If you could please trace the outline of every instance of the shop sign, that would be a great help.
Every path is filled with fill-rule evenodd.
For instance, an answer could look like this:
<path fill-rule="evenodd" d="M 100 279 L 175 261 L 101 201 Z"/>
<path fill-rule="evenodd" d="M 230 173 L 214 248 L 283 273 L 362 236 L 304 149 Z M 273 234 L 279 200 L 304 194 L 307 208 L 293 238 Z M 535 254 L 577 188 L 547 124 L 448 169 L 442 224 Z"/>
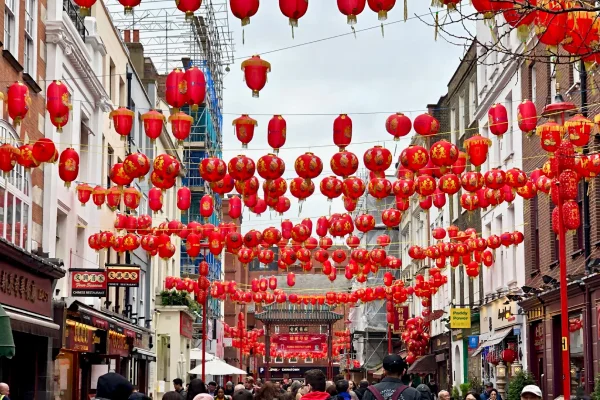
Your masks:
<path fill-rule="evenodd" d="M 431 339 L 432 347 L 432 351 L 437 351 L 444 350 L 449 348 L 449 339 L 447 334 L 441 334 Z"/>
<path fill-rule="evenodd" d="M 278 351 L 289 352 L 310 352 L 319 353 L 323 351 L 327 348 L 327 335 L 323 334 L 281 334 L 274 336 L 271 340 L 271 342 Z"/>
<path fill-rule="evenodd" d="M 515 301 L 511 301 L 508 305 L 501 301 L 496 301 L 481 308 L 481 313 L 483 321 L 482 326 L 482 333 L 491 333 L 499 330 L 500 329 L 514 325 L 517 320 L 516 310 L 519 308 Z"/>
<path fill-rule="evenodd" d="M 544 346 L 545 342 L 543 324 L 544 323 L 540 322 L 535 324 L 533 329 L 534 343 L 534 348 L 536 352 L 543 352 L 544 350 Z"/>
<path fill-rule="evenodd" d="M 406 322 L 409 316 L 409 306 L 401 306 L 399 307 L 394 307 L 393 315 L 392 332 L 395 334 L 401 334 L 405 329 Z"/>
<path fill-rule="evenodd" d="M 194 332 L 193 325 L 193 319 L 189 315 L 184 312 L 180 312 L 180 335 L 186 338 L 191 339 L 193 338 L 193 333 Z"/>
<path fill-rule="evenodd" d="M 66 348 L 80 352 L 94 352 L 94 345 L 100 343 L 100 339 L 94 333 L 94 329 L 88 325 L 76 322 L 73 322 L 68 324 L 66 332 Z"/>
<path fill-rule="evenodd" d="M 289 326 L 289 333 L 308 333 L 308 326 Z"/>
<path fill-rule="evenodd" d="M 450 308 L 450 323 L 451 329 L 467 329 L 471 328 L 471 316 L 469 308 Z"/>
<path fill-rule="evenodd" d="M 71 295 L 74 297 L 107 297 L 107 276 L 105 270 L 93 269 L 88 269 L 70 268 L 71 280 Z"/>
<path fill-rule="evenodd" d="M 94 316 L 90 314 L 86 313 L 82 310 L 80 310 L 80 315 L 81 321 L 87 324 L 103 330 L 109 330 L 109 321 Z"/>
<path fill-rule="evenodd" d="M 479 336 L 469 336 L 468 339 L 468 345 L 469 349 L 474 349 L 478 348 L 479 344 Z"/>
<path fill-rule="evenodd" d="M 11 306 L 48 317 L 52 318 L 52 279 L 41 277 L 17 268 L 4 262 L 0 262 L 0 303 L 6 305 Z"/>
<path fill-rule="evenodd" d="M 126 265 L 128 264 L 122 265 L 121 264 L 115 265 L 111 264 L 107 264 L 107 281 L 109 287 L 139 287 L 140 275 L 140 269 L 138 266 Z"/>
<path fill-rule="evenodd" d="M 131 349 L 126 336 L 122 333 L 117 332 L 109 329 L 108 336 L 108 344 L 109 342 L 108 350 L 108 354 L 113 355 L 118 355 L 122 357 L 128 357 Z"/>

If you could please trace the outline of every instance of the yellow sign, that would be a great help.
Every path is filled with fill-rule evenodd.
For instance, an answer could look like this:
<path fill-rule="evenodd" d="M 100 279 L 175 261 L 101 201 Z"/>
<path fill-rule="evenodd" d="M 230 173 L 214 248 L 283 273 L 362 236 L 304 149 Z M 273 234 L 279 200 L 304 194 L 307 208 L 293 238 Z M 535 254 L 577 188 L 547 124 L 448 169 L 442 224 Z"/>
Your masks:
<path fill-rule="evenodd" d="M 466 329 L 471 328 L 471 316 L 469 308 L 450 308 L 450 325 L 451 329 Z"/>
<path fill-rule="evenodd" d="M 562 337 L 562 351 L 567 351 L 568 349 L 567 343 L 567 339 L 566 337 Z"/>

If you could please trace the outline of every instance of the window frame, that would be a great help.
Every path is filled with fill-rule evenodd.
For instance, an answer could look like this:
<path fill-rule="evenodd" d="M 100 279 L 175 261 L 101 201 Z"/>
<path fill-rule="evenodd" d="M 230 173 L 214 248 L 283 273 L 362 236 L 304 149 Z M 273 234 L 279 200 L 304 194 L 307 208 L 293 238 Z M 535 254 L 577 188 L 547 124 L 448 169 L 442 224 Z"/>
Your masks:
<path fill-rule="evenodd" d="M 34 80 L 36 76 L 36 63 L 35 61 L 37 56 L 35 44 L 37 33 L 37 14 L 38 4 L 36 0 L 25 0 L 25 25 L 23 30 L 24 40 L 23 72 L 29 74 Z"/>
<path fill-rule="evenodd" d="M 19 1 L 15 0 L 5 0 L 4 15 L 4 26 L 3 49 L 8 51 L 18 60 L 18 20 L 17 16 L 19 15 Z M 6 22 L 8 17 L 8 22 L 12 21 L 12 24 Z"/>

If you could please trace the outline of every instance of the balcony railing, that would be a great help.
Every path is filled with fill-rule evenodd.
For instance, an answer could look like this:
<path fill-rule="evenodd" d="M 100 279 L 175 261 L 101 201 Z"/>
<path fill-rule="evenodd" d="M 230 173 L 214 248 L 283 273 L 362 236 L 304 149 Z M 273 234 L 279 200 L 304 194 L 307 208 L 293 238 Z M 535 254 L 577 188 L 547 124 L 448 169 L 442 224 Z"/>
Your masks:
<path fill-rule="evenodd" d="M 80 15 L 80 7 L 72 2 L 72 0 L 63 0 L 63 10 L 66 12 L 73 23 L 77 31 L 81 37 L 85 41 L 87 30 L 84 23 L 84 17 Z"/>

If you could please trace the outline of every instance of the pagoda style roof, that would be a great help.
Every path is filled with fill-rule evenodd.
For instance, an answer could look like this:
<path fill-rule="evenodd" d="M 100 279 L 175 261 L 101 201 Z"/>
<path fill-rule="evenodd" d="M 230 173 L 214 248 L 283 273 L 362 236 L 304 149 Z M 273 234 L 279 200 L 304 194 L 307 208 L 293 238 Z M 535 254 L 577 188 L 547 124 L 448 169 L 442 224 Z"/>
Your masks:
<path fill-rule="evenodd" d="M 255 314 L 255 318 L 263 323 L 294 324 L 316 325 L 332 323 L 343 319 L 344 315 L 333 311 L 331 307 L 326 305 L 302 305 L 298 304 L 282 303 L 265 306 L 263 311 Z"/>

